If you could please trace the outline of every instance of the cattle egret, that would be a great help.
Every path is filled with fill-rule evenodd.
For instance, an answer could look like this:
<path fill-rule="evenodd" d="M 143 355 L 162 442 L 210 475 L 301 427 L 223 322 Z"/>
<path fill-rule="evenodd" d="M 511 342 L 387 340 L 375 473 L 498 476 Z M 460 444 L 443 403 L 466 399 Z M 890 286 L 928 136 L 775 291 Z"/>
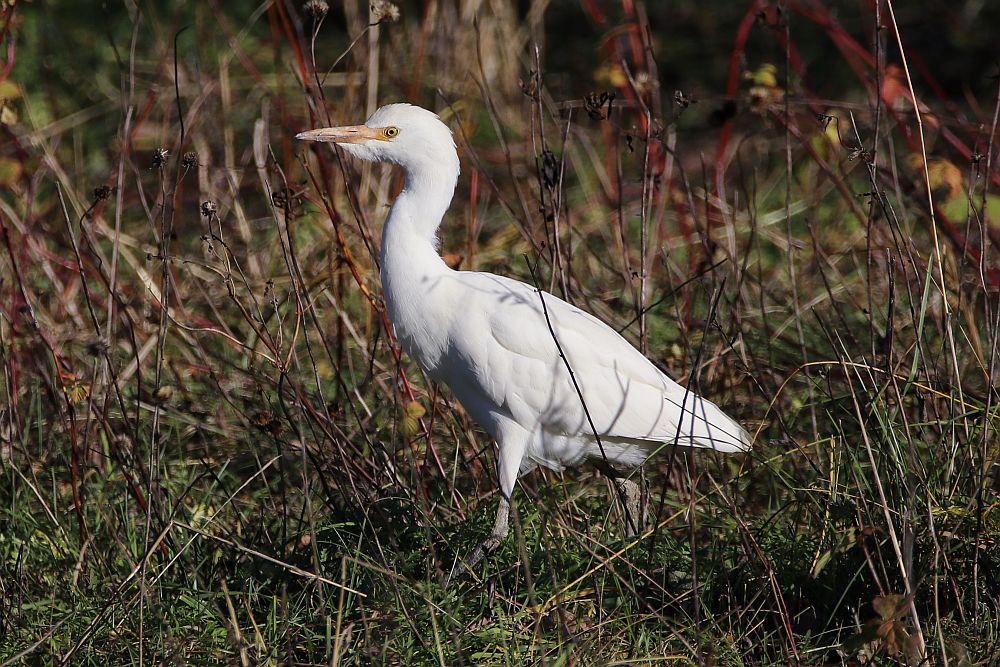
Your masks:
<path fill-rule="evenodd" d="M 464 561 L 471 568 L 507 536 L 511 495 L 518 477 L 540 465 L 557 470 L 589 460 L 616 478 L 632 533 L 639 528 L 638 486 L 623 475 L 641 465 L 651 453 L 671 443 L 728 453 L 746 451 L 751 445 L 749 434 L 715 405 L 675 383 L 610 326 L 560 298 L 513 279 L 489 273 L 451 270 L 438 253 L 437 231 L 452 199 L 461 167 L 452 133 L 436 114 L 416 106 L 399 103 L 381 107 L 362 125 L 317 129 L 297 134 L 298 139 L 333 143 L 360 160 L 397 164 L 406 172 L 403 188 L 391 206 L 382 235 L 380 273 L 387 310 L 401 348 L 434 380 L 448 385 L 469 414 L 496 440 L 498 451 L 499 506 L 493 531 Z"/>

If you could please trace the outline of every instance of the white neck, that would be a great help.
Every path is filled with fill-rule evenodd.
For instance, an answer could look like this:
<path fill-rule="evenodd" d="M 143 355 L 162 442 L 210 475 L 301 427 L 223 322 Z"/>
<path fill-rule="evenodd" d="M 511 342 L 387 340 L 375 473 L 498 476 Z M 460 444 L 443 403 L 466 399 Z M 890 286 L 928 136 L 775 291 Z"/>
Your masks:
<path fill-rule="evenodd" d="M 452 284 L 446 277 L 453 272 L 437 253 L 437 230 L 453 196 L 458 176 L 458 159 L 452 148 L 453 161 L 420 165 L 407 169 L 404 187 L 392 206 L 383 230 L 381 250 L 381 277 L 385 302 L 398 339 L 404 350 L 429 372 L 436 368 L 447 342 L 441 335 L 445 330 L 440 324 L 454 315 Z"/>
<path fill-rule="evenodd" d="M 383 230 L 381 250 L 383 264 L 394 259 L 391 255 L 400 254 L 413 260 L 409 263 L 427 261 L 427 249 L 437 257 L 437 231 L 453 197 L 459 173 L 459 163 L 457 155 L 452 148 L 451 154 L 436 162 L 430 155 L 412 165 L 404 165 L 405 171 L 404 187 L 392 205 Z"/>

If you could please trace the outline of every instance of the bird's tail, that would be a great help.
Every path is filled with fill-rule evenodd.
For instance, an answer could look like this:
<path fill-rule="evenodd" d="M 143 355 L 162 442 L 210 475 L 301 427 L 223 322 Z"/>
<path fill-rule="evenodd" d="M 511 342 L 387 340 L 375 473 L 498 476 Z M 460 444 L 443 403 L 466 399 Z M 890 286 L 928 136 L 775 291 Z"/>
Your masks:
<path fill-rule="evenodd" d="M 682 412 L 681 421 L 677 430 L 678 438 L 677 443 L 681 445 L 711 449 L 724 453 L 732 453 L 750 451 L 752 444 L 750 434 L 734 420 L 713 403 L 688 391 Z"/>

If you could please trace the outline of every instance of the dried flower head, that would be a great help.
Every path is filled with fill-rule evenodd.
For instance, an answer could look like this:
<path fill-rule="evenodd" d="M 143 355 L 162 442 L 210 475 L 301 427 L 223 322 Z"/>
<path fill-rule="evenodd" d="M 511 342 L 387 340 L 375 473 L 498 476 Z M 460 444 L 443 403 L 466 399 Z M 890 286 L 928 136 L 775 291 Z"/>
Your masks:
<path fill-rule="evenodd" d="M 267 409 L 251 414 L 251 421 L 255 427 L 276 436 L 280 435 L 282 431 L 282 423 L 275 417 L 271 411 Z"/>
<path fill-rule="evenodd" d="M 589 116 L 595 120 L 602 120 L 610 117 L 612 105 L 616 95 L 612 92 L 603 91 L 599 94 L 592 92 L 587 95 L 584 100 L 584 107 Z M 608 111 L 603 110 L 606 104 Z"/>
<path fill-rule="evenodd" d="M 152 167 L 158 169 L 163 167 L 166 163 L 169 155 L 169 151 L 161 147 L 154 150 L 152 157 Z"/>
<path fill-rule="evenodd" d="M 395 22 L 399 20 L 400 16 L 400 11 L 397 5 L 387 0 L 373 0 L 370 4 L 370 14 L 372 24 L 378 24 L 384 22 Z"/>
<path fill-rule="evenodd" d="M 272 204 L 277 208 L 283 208 L 287 205 L 288 201 L 285 191 L 280 190 L 272 192 L 271 196 Z"/>
<path fill-rule="evenodd" d="M 329 11 L 329 7 L 328 3 L 321 0 L 311 0 L 303 5 L 303 12 L 315 22 L 319 22 L 326 16 Z"/>
<path fill-rule="evenodd" d="M 530 70 L 527 80 L 520 79 L 518 83 L 523 94 L 533 100 L 537 101 L 538 76 L 536 70 Z"/>
<path fill-rule="evenodd" d="M 685 109 L 692 104 L 697 103 L 697 100 L 688 95 L 681 90 L 675 90 L 674 95 L 674 103 L 681 109 Z"/>
<path fill-rule="evenodd" d="M 215 202 L 210 200 L 203 201 L 200 208 L 202 216 L 206 217 L 210 217 L 217 213 L 217 206 Z"/>
<path fill-rule="evenodd" d="M 865 158 L 866 162 L 868 159 L 868 153 L 862 147 L 844 146 L 850 149 L 848 156 L 849 161 L 854 161 L 860 158 Z"/>
<path fill-rule="evenodd" d="M 541 169 L 542 179 L 545 186 L 550 189 L 554 188 L 558 183 L 560 168 L 559 162 L 553 152 L 547 149 L 542 152 Z"/>
<path fill-rule="evenodd" d="M 96 187 L 93 191 L 93 195 L 95 200 L 107 200 L 110 196 L 113 190 L 107 185 L 103 185 Z"/>
<path fill-rule="evenodd" d="M 193 151 L 188 151 L 183 154 L 182 159 L 182 166 L 186 169 L 196 166 L 198 163 L 198 156 L 197 152 Z"/>
<path fill-rule="evenodd" d="M 92 338 L 85 342 L 85 349 L 91 356 L 100 356 L 107 352 L 111 348 L 107 340 L 100 338 Z"/>
<path fill-rule="evenodd" d="M 272 203 L 276 208 L 282 209 L 287 211 L 297 206 L 300 195 L 296 193 L 289 188 L 281 188 L 283 189 L 273 191 L 271 195 Z"/>

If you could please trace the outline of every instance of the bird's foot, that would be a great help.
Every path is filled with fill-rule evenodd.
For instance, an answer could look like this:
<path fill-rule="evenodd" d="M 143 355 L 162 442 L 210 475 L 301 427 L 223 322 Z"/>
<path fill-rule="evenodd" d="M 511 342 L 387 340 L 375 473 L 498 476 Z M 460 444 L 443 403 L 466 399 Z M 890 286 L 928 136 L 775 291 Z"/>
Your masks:
<path fill-rule="evenodd" d="M 508 499 L 501 497 L 494 526 L 490 534 L 463 559 L 455 563 L 444 581 L 444 585 L 446 589 L 461 571 L 471 572 L 486 556 L 496 550 L 509 533 L 509 519 L 510 505 Z"/>
<path fill-rule="evenodd" d="M 488 555 L 497 549 L 505 536 L 492 533 L 478 545 L 463 559 L 456 562 L 449 573 L 446 577 L 444 583 L 444 587 L 448 588 L 453 581 L 464 572 L 472 572 L 477 565 Z"/>

